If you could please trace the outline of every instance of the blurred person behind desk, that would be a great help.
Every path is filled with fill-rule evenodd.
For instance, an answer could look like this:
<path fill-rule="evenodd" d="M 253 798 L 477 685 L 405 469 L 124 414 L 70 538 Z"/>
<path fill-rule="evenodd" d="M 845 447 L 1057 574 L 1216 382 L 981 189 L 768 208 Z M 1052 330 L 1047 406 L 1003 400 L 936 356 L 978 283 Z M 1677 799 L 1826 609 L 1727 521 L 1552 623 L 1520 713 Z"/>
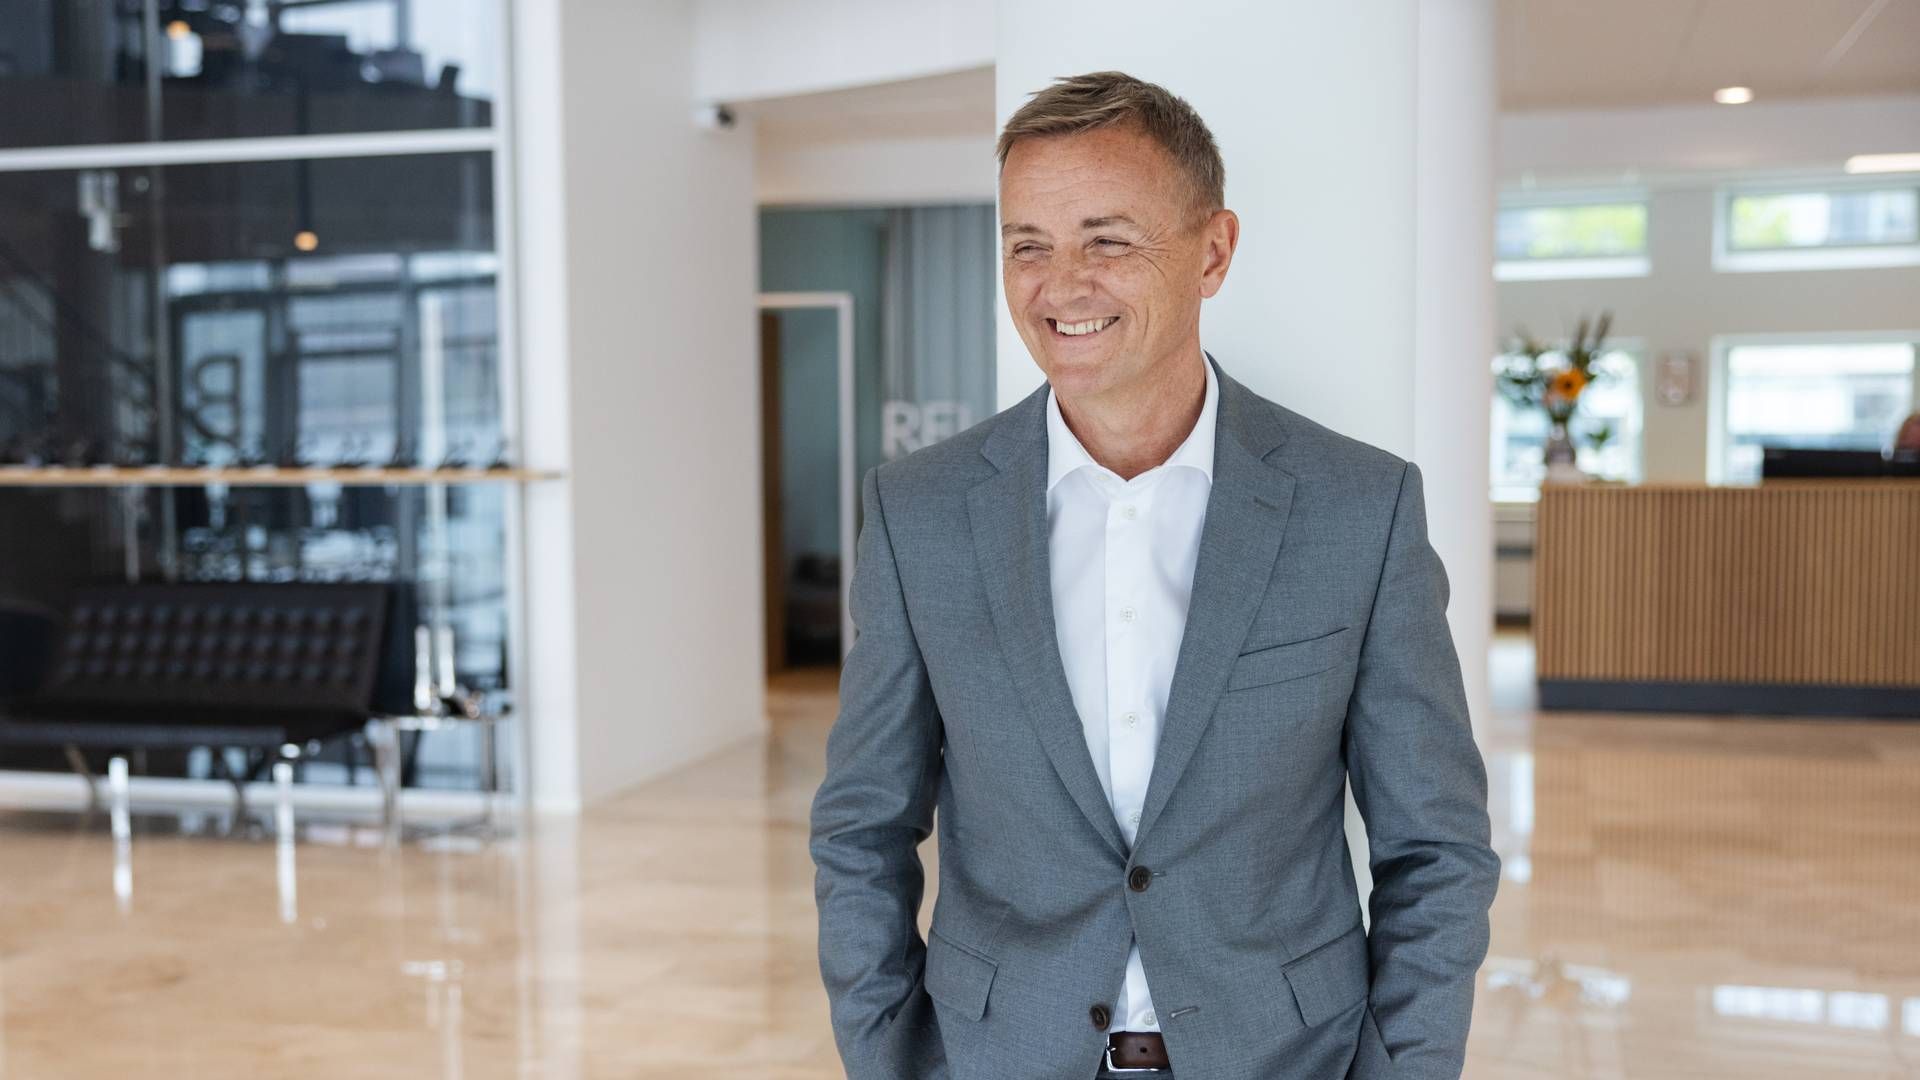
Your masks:
<path fill-rule="evenodd" d="M 1920 411 L 1916 411 L 1906 417 L 1897 429 L 1891 449 L 1894 454 L 1905 452 L 1920 452 Z"/>

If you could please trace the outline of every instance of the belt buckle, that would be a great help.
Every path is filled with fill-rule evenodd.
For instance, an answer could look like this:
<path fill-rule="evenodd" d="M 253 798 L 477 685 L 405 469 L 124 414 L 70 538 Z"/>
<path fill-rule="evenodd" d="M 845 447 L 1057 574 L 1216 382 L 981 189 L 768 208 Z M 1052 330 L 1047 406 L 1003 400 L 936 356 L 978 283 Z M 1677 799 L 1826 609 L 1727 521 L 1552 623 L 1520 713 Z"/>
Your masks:
<path fill-rule="evenodd" d="M 1118 1066 L 1113 1063 L 1111 1058 L 1113 1047 L 1110 1041 L 1103 1052 L 1104 1067 L 1110 1072 L 1123 1073 L 1158 1073 L 1166 1071 L 1157 1066 L 1129 1067 Z"/>

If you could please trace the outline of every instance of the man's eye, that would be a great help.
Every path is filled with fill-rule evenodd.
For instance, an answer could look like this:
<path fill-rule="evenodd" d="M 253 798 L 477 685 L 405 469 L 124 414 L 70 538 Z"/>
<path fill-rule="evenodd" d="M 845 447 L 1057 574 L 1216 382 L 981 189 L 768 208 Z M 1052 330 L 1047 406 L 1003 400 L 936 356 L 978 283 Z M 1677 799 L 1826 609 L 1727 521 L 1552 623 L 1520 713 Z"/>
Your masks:
<path fill-rule="evenodd" d="M 1125 242 L 1106 238 L 1101 238 L 1095 243 L 1106 245 L 1110 245 L 1116 247 L 1123 247 L 1128 246 Z"/>

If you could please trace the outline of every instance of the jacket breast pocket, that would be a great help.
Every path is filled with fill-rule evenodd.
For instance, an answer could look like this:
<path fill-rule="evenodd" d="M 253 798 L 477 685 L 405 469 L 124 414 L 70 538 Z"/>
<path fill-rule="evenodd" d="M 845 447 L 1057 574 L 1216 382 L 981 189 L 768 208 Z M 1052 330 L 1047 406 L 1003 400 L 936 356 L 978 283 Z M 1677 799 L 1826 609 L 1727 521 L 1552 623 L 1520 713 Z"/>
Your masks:
<path fill-rule="evenodd" d="M 1345 655 L 1350 628 L 1343 628 L 1311 638 L 1273 645 L 1239 654 L 1230 672 L 1226 688 L 1229 692 L 1286 681 L 1324 671 L 1340 663 Z"/>
<path fill-rule="evenodd" d="M 929 928 L 924 975 L 924 987 L 929 997 L 969 1020 L 976 1021 L 983 1017 L 992 982 L 997 970 L 996 962 L 947 938 L 938 931 Z"/>

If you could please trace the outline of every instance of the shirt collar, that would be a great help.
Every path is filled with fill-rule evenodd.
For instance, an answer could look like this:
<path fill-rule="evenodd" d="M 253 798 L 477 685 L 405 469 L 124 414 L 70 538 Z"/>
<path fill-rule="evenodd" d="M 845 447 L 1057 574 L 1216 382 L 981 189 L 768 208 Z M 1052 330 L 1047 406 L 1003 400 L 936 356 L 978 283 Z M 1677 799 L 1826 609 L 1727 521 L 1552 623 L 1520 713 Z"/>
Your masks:
<path fill-rule="evenodd" d="M 1212 482 L 1218 394 L 1217 380 L 1211 360 L 1203 353 L 1206 387 L 1202 410 L 1187 437 L 1163 464 L 1188 466 L 1199 470 Z M 1083 466 L 1103 468 L 1093 459 L 1067 425 L 1050 386 L 1047 393 L 1048 469 L 1047 487 L 1049 492 L 1061 479 Z"/>

